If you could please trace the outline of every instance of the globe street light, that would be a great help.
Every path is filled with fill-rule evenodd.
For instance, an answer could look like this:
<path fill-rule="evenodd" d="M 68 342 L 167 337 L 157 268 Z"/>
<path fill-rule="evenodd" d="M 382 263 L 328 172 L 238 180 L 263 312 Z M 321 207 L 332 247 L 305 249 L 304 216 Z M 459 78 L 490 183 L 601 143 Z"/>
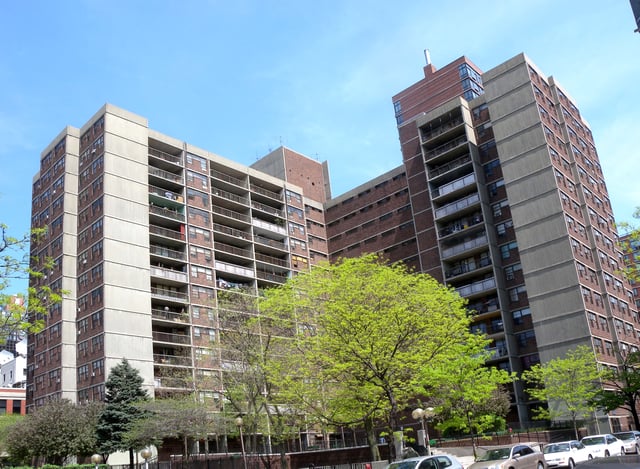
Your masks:
<path fill-rule="evenodd" d="M 91 462 L 95 465 L 95 469 L 98 469 L 99 465 L 102 463 L 103 459 L 101 455 L 96 453 L 91 456 Z"/>
<path fill-rule="evenodd" d="M 427 455 L 431 455 L 430 440 L 428 433 L 428 426 L 425 426 L 425 419 L 430 419 L 433 415 L 434 409 L 431 407 L 427 407 L 426 409 L 418 408 L 412 411 L 412 416 L 415 420 L 419 420 L 421 424 L 421 430 L 418 431 L 418 444 L 421 446 L 426 447 Z"/>
<path fill-rule="evenodd" d="M 149 465 L 148 461 L 152 454 L 150 450 L 147 448 L 143 448 L 145 449 L 141 450 L 140 455 L 144 460 L 145 464 L 145 469 L 147 469 L 149 468 L 148 463 Z"/>
<path fill-rule="evenodd" d="M 235 419 L 235 423 L 239 430 L 240 439 L 243 462 L 244 469 L 247 469 L 247 463 L 245 450 L 243 436 L 243 420 L 240 416 Z"/>

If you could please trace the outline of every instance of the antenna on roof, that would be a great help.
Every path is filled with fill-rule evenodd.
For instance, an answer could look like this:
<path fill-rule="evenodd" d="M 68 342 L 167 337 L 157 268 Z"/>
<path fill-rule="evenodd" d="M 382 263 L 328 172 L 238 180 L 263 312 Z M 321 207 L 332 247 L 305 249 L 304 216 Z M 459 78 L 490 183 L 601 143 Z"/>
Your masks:
<path fill-rule="evenodd" d="M 429 49 L 424 49 L 424 55 L 425 57 L 426 65 L 430 65 L 431 63 L 430 53 Z"/>

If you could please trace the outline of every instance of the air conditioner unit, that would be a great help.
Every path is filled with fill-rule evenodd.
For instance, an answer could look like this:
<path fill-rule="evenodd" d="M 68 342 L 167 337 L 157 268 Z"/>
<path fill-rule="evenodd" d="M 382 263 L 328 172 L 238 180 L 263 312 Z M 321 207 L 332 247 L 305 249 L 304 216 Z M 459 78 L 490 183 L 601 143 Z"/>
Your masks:
<path fill-rule="evenodd" d="M 97 376 L 96 375 L 95 372 L 92 372 L 91 375 L 93 377 Z"/>

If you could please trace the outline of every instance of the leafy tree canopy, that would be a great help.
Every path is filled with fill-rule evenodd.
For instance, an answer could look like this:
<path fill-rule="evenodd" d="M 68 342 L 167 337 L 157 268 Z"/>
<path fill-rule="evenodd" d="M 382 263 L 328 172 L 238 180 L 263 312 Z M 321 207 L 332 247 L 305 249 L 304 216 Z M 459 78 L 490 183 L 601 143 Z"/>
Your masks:
<path fill-rule="evenodd" d="M 556 358 L 544 364 L 537 364 L 522 374 L 522 379 L 531 386 L 526 390 L 533 399 L 543 401 L 548 405 L 539 407 L 536 411 L 536 418 L 554 420 L 566 419 L 572 422 L 577 439 L 578 437 L 577 424 L 579 419 L 588 417 L 595 409 L 594 399 L 600 388 L 600 383 L 606 374 L 598 368 L 593 350 L 586 346 L 580 346 L 575 349 L 568 351 L 564 358 Z"/>
<path fill-rule="evenodd" d="M 289 280 L 284 286 L 267 291 L 260 305 L 262 314 L 269 318 L 271 327 L 278 327 L 285 336 L 287 327 L 296 349 L 273 364 L 271 370 L 279 381 L 282 395 L 304 407 L 321 421 L 329 421 L 338 424 L 367 424 L 374 417 L 384 416 L 390 431 L 400 428 L 399 413 L 415 398 L 435 391 L 448 372 L 456 369 L 461 357 L 481 353 L 488 342 L 485 337 L 469 332 L 470 319 L 465 308 L 465 301 L 452 289 L 444 286 L 428 275 L 410 272 L 402 263 L 388 265 L 380 256 L 370 254 L 358 258 L 344 259 L 334 265 L 322 264 Z"/>

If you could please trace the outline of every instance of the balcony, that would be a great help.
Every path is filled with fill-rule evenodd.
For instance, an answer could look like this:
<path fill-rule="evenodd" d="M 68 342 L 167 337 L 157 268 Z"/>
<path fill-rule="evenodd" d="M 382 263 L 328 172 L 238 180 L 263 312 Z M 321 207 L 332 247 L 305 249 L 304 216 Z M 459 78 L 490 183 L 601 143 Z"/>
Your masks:
<path fill-rule="evenodd" d="M 253 208 L 260 211 L 282 218 L 284 218 L 284 212 L 281 210 L 271 206 L 254 201 L 252 201 L 251 206 Z"/>
<path fill-rule="evenodd" d="M 471 161 L 471 155 L 467 153 L 467 154 L 461 157 L 449 162 L 442 164 L 434 166 L 428 170 L 430 179 L 435 179 L 442 175 L 459 168 L 468 166 Z"/>
<path fill-rule="evenodd" d="M 179 261 L 186 261 L 186 255 L 184 252 L 176 250 L 164 246 L 154 245 L 150 245 L 150 254 Z"/>
<path fill-rule="evenodd" d="M 189 345 L 191 341 L 190 340 L 190 336 L 185 334 L 178 334 L 161 332 L 153 331 L 152 334 L 153 341 L 159 342 L 163 342 L 172 344 L 185 345 Z"/>
<path fill-rule="evenodd" d="M 172 173 L 149 165 L 149 175 L 154 176 L 161 179 L 172 182 L 173 183 L 182 184 L 182 176 L 179 174 Z"/>
<path fill-rule="evenodd" d="M 431 129 L 426 129 L 424 126 L 421 130 L 422 140 L 423 143 L 436 137 L 452 130 L 458 127 L 464 123 L 462 116 L 459 116 L 455 118 L 436 127 Z"/>
<path fill-rule="evenodd" d="M 150 225 L 149 228 L 150 233 L 161 236 L 167 238 L 183 241 L 185 241 L 185 234 L 181 232 L 153 225 Z"/>
<path fill-rule="evenodd" d="M 475 174 L 472 173 L 448 183 L 440 186 L 433 190 L 431 194 L 432 199 L 436 199 L 444 196 L 450 194 L 452 194 L 470 186 L 475 186 L 476 180 Z"/>
<path fill-rule="evenodd" d="M 151 266 L 150 273 L 152 277 L 157 277 L 161 278 L 175 282 L 184 283 L 188 283 L 188 278 L 187 274 L 183 272 L 165 268 L 156 266 Z"/>
<path fill-rule="evenodd" d="M 443 155 L 451 151 L 460 147 L 466 149 L 466 145 L 468 141 L 466 135 L 464 135 L 436 147 L 425 152 L 425 159 L 428 161 Z"/>
<path fill-rule="evenodd" d="M 217 188 L 213 188 L 212 194 L 215 198 L 224 199 L 245 206 L 249 204 L 248 197 L 238 195 L 231 192 L 227 191 Z"/>
<path fill-rule="evenodd" d="M 284 236 L 288 235 L 287 234 L 287 230 L 283 226 L 277 225 L 273 223 L 267 222 L 258 218 L 253 218 L 252 223 L 254 227 L 271 232 L 274 232 Z"/>
<path fill-rule="evenodd" d="M 253 269 L 246 268 L 241 266 L 224 262 L 216 261 L 215 260 L 214 267 L 216 270 L 236 275 L 245 277 L 254 278 L 254 273 Z"/>
<path fill-rule="evenodd" d="M 153 354 L 153 358 L 155 363 L 161 365 L 189 366 L 191 366 L 192 362 L 191 357 L 171 355 L 165 354 Z"/>
<path fill-rule="evenodd" d="M 214 232 L 224 234 L 236 238 L 238 238 L 249 241 L 251 240 L 251 234 L 240 230 L 223 225 L 214 222 L 213 227 Z"/>
<path fill-rule="evenodd" d="M 213 245 L 217 255 L 220 251 L 221 252 L 248 259 L 252 259 L 252 251 L 249 249 L 243 248 L 220 242 L 216 241 Z"/>
<path fill-rule="evenodd" d="M 149 210 L 150 208 L 150 213 L 181 222 L 185 222 L 185 214 L 178 212 L 178 210 L 165 207 L 161 207 L 153 205 L 150 205 Z"/>
<path fill-rule="evenodd" d="M 148 151 L 149 156 L 180 166 L 183 166 L 182 154 L 177 156 L 152 148 L 149 148 Z"/>
<path fill-rule="evenodd" d="M 474 239 L 473 239 L 445 248 L 441 249 L 441 257 L 445 259 L 483 247 L 488 244 L 488 239 L 485 232 L 483 233 Z"/>
<path fill-rule="evenodd" d="M 490 278 L 459 287 L 455 288 L 458 294 L 463 297 L 467 297 L 484 293 L 489 290 L 492 290 L 496 288 L 496 283 L 495 278 Z"/>
<path fill-rule="evenodd" d="M 215 215 L 219 215 L 236 220 L 248 223 L 250 223 L 251 219 L 248 215 L 238 212 L 220 207 L 216 206 L 212 206 L 212 211 Z"/>
<path fill-rule="evenodd" d="M 161 286 L 155 286 L 151 285 L 151 293 L 153 297 L 170 301 L 184 302 L 188 302 L 188 294 L 183 292 L 173 290 L 169 288 L 165 288 Z"/>
<path fill-rule="evenodd" d="M 158 186 L 149 185 L 149 193 L 167 201 L 178 202 L 170 204 L 170 206 L 176 207 L 181 205 L 184 201 L 183 197 L 181 193 L 172 191 Z"/>
<path fill-rule="evenodd" d="M 479 271 L 483 270 L 487 267 L 491 266 L 491 258 L 484 258 L 477 261 L 478 262 L 462 264 L 453 266 L 452 268 L 445 271 L 445 278 L 447 279 L 469 273 L 476 273 Z"/>
<path fill-rule="evenodd" d="M 239 187 L 246 188 L 247 185 L 245 181 L 222 172 L 211 168 L 210 173 L 211 177 L 228 183 Z"/>
<path fill-rule="evenodd" d="M 162 320 L 173 322 L 184 323 L 188 322 L 188 316 L 186 312 L 179 312 L 171 311 L 168 306 L 163 309 L 152 308 L 152 318 Z"/>
<path fill-rule="evenodd" d="M 275 257 L 260 253 L 255 253 L 255 260 L 260 262 L 280 266 L 289 269 L 289 264 L 288 260 Z"/>
<path fill-rule="evenodd" d="M 478 192 L 471 195 L 439 208 L 435 209 L 434 215 L 436 219 L 442 218 L 449 215 L 456 213 L 469 207 L 472 207 L 479 204 L 480 200 Z"/>
<path fill-rule="evenodd" d="M 265 188 L 258 186 L 254 184 L 250 184 L 250 190 L 255 193 L 258 194 L 262 195 L 275 200 L 281 201 L 283 200 L 283 196 L 281 193 L 277 193 L 269 190 Z"/>
<path fill-rule="evenodd" d="M 287 251 L 287 247 L 284 242 L 279 241 L 264 237 L 265 236 L 261 236 L 257 235 L 254 239 L 256 243 L 264 246 L 268 246 L 274 248 L 285 251 Z"/>
<path fill-rule="evenodd" d="M 274 283 L 283 284 L 288 280 L 288 275 L 279 273 L 264 271 L 266 270 L 257 269 L 256 274 L 258 279 L 262 280 L 266 280 Z"/>

